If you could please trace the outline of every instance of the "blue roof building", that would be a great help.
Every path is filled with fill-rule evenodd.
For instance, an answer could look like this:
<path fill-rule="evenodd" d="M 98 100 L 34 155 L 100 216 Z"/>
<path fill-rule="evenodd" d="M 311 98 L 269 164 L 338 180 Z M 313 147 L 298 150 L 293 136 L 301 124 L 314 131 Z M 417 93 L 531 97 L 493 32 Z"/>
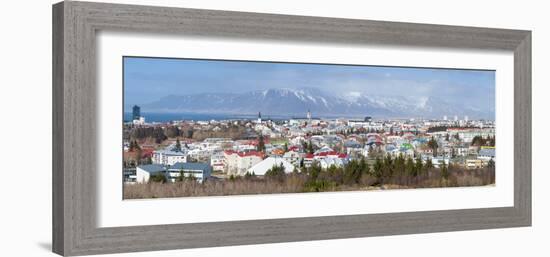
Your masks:
<path fill-rule="evenodd" d="M 151 164 L 147 165 L 141 165 L 136 168 L 136 182 L 141 183 L 147 183 L 152 175 L 163 174 L 166 172 L 166 168 L 162 165 L 158 164 Z"/>
<path fill-rule="evenodd" d="M 479 159 L 487 161 L 491 160 L 495 161 L 496 149 L 494 148 L 483 148 L 479 151 L 478 155 L 478 159 Z"/>
<path fill-rule="evenodd" d="M 187 178 L 191 178 L 195 179 L 199 182 L 203 182 L 210 177 L 212 171 L 212 167 L 206 163 L 195 163 L 179 162 L 168 167 L 168 171 L 167 175 L 169 180 L 173 182 L 177 181 L 178 178 L 182 175 Z"/>

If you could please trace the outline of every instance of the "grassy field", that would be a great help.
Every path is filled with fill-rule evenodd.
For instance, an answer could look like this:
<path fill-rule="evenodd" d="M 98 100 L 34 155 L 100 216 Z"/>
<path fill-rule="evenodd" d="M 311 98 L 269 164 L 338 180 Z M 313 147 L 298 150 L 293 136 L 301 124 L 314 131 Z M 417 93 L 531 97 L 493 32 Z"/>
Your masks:
<path fill-rule="evenodd" d="M 373 176 L 369 174 L 362 174 L 358 179 L 348 183 L 340 175 L 324 171 L 312 178 L 310 174 L 302 173 L 293 173 L 275 177 L 260 177 L 252 176 L 221 180 L 208 180 L 201 184 L 194 181 L 185 181 L 173 183 L 152 183 L 128 185 L 124 185 L 124 199 L 166 198 L 177 197 L 215 196 L 234 195 L 289 193 L 343 191 L 359 191 L 389 189 L 436 188 L 445 187 L 463 187 L 491 185 L 495 183 L 495 176 L 494 169 L 484 168 L 486 169 L 467 170 L 459 169 L 450 171 L 447 178 L 442 178 L 439 169 L 433 168 L 418 176 L 400 175 L 385 178 Z"/>

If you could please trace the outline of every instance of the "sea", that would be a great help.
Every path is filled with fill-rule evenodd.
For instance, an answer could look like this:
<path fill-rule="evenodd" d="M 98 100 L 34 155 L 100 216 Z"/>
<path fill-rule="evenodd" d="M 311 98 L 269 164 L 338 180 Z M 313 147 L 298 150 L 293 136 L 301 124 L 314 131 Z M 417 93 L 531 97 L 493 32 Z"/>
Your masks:
<path fill-rule="evenodd" d="M 148 113 L 142 112 L 141 116 L 145 117 L 146 122 L 166 122 L 183 120 L 194 121 L 226 120 L 247 119 L 254 119 L 258 116 L 250 115 L 242 115 L 220 114 L 213 114 L 191 113 Z M 132 117 L 132 113 L 124 113 L 124 121 L 131 121 Z"/>

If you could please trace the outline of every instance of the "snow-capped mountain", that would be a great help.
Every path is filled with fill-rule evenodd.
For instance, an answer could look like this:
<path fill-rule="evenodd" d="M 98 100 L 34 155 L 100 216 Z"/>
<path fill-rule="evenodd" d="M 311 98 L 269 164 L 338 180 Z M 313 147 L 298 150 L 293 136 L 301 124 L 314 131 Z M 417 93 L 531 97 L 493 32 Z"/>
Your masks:
<path fill-rule="evenodd" d="M 194 112 L 198 113 L 254 114 L 261 112 L 269 115 L 292 116 L 304 116 L 308 109 L 316 116 L 323 117 L 334 117 L 338 116 L 359 117 L 367 116 L 382 117 L 399 117 L 403 118 L 414 117 L 434 118 L 446 115 L 467 115 L 473 118 L 494 118 L 494 111 L 490 110 L 483 111 L 459 104 L 453 104 L 442 99 L 431 97 L 380 96 L 357 92 L 349 92 L 338 94 L 325 92 L 312 88 L 305 88 L 295 89 L 281 88 L 244 92 L 246 93 L 204 93 L 178 96 L 174 95 L 164 97 L 154 102 L 141 105 L 143 110 L 149 112 Z"/>

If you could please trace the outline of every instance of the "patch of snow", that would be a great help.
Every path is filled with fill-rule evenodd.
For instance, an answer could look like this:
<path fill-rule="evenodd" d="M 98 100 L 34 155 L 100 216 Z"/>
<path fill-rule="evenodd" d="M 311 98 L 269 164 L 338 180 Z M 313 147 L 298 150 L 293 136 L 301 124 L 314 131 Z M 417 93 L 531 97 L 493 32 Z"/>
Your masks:
<path fill-rule="evenodd" d="M 325 98 L 323 97 L 321 97 L 322 102 L 324 103 L 325 107 L 329 108 L 328 104 Z"/>
<path fill-rule="evenodd" d="M 306 101 L 303 95 L 296 91 L 295 90 L 294 94 L 296 97 L 300 99 L 300 100 L 305 102 Z"/>

